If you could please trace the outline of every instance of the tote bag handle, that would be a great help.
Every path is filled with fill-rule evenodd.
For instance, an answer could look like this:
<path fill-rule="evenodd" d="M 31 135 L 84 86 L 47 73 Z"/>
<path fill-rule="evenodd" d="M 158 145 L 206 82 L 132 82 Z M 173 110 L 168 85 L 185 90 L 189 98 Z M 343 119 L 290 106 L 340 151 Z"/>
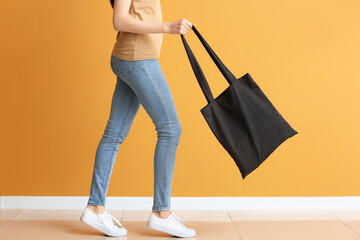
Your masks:
<path fill-rule="evenodd" d="M 209 103 L 214 100 L 212 93 L 207 81 L 201 68 L 197 60 L 187 42 L 184 36 L 184 35 L 181 34 L 182 41 L 194 72 L 200 86 L 206 98 L 208 103 Z M 234 80 L 235 82 L 236 78 L 230 71 L 222 62 L 216 54 L 207 43 L 195 27 L 193 24 L 192 28 L 204 47 L 220 71 L 228 82 L 230 85 Z"/>

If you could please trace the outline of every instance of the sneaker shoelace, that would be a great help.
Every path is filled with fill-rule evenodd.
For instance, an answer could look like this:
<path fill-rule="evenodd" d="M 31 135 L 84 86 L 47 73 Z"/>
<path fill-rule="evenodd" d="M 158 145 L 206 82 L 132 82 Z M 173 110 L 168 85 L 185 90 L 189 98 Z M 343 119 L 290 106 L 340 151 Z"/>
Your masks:
<path fill-rule="evenodd" d="M 180 217 L 175 214 L 174 211 L 171 211 L 171 215 L 176 219 L 178 224 L 183 228 L 185 228 L 185 221 Z"/>
<path fill-rule="evenodd" d="M 104 218 L 106 222 L 107 220 L 108 225 L 112 227 L 113 229 L 117 229 L 119 227 L 123 227 L 121 223 L 113 216 L 110 214 L 110 210 L 108 209 L 106 209 L 105 212 Z"/>

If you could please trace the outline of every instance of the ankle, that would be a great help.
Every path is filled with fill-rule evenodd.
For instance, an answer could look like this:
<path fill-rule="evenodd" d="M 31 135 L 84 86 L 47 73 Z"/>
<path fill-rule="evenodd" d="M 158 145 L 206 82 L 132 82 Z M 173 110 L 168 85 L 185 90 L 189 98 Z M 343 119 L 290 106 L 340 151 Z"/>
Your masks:
<path fill-rule="evenodd" d="M 170 214 L 170 210 L 167 210 L 155 211 L 153 209 L 152 213 L 153 213 L 157 216 L 164 219 L 168 218 L 168 217 Z"/>
<path fill-rule="evenodd" d="M 98 214 L 102 214 L 105 210 L 105 206 L 98 205 L 100 206 L 94 205 L 87 205 L 87 207 L 95 213 Z"/>

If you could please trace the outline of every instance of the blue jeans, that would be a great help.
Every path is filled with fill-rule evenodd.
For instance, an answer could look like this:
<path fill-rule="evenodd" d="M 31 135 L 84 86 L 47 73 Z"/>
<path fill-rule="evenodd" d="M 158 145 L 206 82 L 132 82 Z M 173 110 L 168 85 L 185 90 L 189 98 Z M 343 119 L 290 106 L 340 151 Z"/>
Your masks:
<path fill-rule="evenodd" d="M 97 148 L 92 176 L 92 180 L 88 205 L 105 205 L 106 201 L 106 197 L 111 175 L 120 145 L 125 139 L 128 134 L 135 116 L 141 104 L 154 123 L 157 134 L 157 141 L 154 156 L 154 194 L 152 210 L 157 211 L 170 209 L 171 187 L 174 169 L 176 153 L 182 130 L 170 89 L 157 58 L 151 59 L 131 61 L 124 60 L 111 55 L 111 66 L 112 70 L 117 77 L 117 81 L 112 99 L 110 115 L 104 132 Z"/>

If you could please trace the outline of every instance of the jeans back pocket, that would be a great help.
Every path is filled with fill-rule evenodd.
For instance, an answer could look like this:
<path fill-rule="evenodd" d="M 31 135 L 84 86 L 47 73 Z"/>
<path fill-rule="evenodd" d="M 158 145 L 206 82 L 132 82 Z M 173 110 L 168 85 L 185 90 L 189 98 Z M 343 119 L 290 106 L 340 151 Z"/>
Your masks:
<path fill-rule="evenodd" d="M 111 55 L 111 65 L 112 71 L 116 74 L 114 75 L 119 75 L 119 74 L 123 75 L 127 74 L 132 71 L 135 65 L 134 61 L 130 61 L 121 59 L 118 58 L 113 55 Z"/>

